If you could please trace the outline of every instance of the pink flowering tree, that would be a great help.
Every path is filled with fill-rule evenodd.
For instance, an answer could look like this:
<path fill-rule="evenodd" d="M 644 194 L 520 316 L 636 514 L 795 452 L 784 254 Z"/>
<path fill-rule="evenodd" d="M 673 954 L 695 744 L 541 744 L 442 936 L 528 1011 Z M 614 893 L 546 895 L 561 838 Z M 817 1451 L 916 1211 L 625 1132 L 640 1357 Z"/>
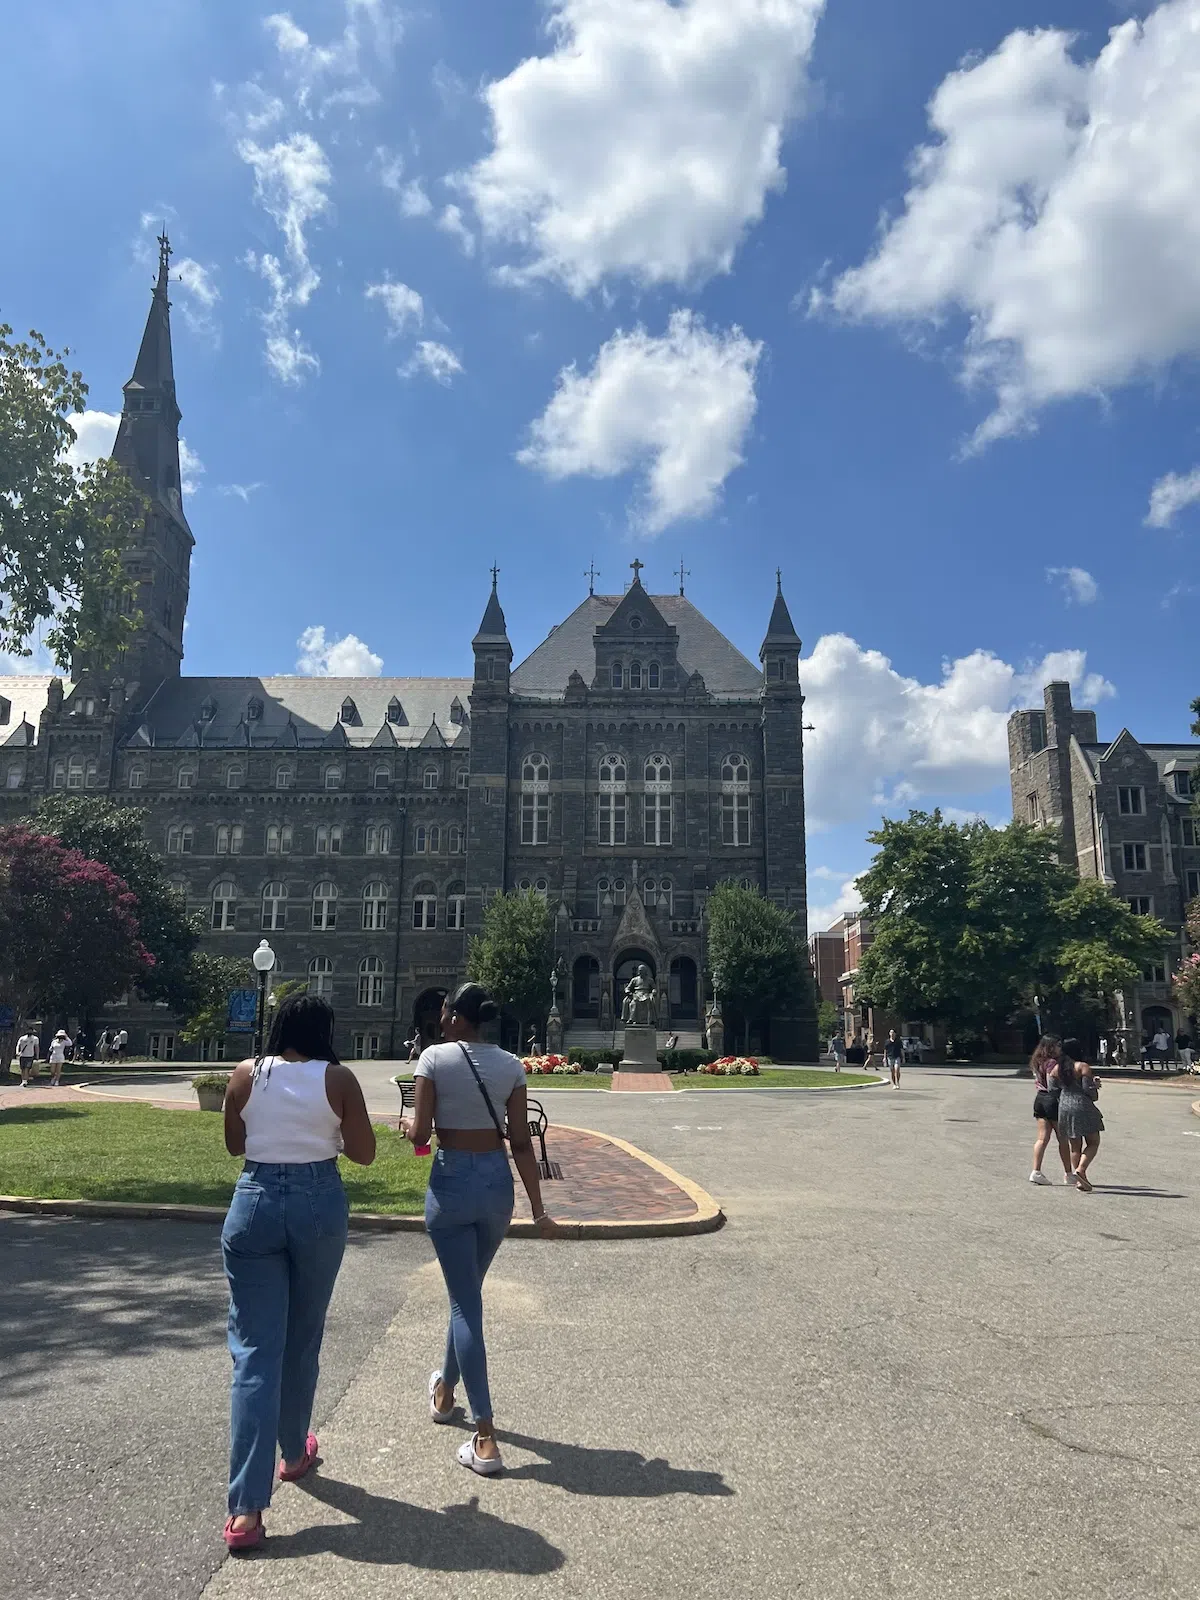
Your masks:
<path fill-rule="evenodd" d="M 19 824 L 0 828 L 0 999 L 13 1006 L 18 1020 L 41 1011 L 89 1016 L 130 988 L 153 968 L 153 959 L 140 940 L 136 897 L 116 872 L 51 838 Z"/>

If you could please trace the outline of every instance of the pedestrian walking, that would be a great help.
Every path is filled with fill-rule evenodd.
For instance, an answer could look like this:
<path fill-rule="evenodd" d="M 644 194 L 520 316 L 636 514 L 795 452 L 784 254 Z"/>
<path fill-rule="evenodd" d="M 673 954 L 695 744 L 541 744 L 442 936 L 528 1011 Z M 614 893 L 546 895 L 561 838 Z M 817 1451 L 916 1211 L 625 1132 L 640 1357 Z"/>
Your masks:
<path fill-rule="evenodd" d="M 834 1035 L 829 1046 L 834 1059 L 834 1072 L 840 1072 L 847 1059 L 847 1052 L 845 1043 L 841 1033 Z"/>
<path fill-rule="evenodd" d="M 503 1469 L 495 1435 L 483 1325 L 482 1284 L 508 1229 L 514 1204 L 514 1185 L 504 1146 L 506 1136 L 541 1237 L 553 1237 L 560 1232 L 542 1205 L 539 1173 L 528 1129 L 526 1078 L 523 1063 L 497 1045 L 480 1040 L 480 1026 L 499 1017 L 499 1006 L 481 985 L 466 982 L 444 1001 L 441 1023 L 444 1042 L 425 1049 L 416 1067 L 414 1112 L 402 1121 L 401 1130 L 418 1148 L 428 1145 L 435 1124 L 439 1146 L 431 1170 L 425 1210 L 426 1226 L 443 1274 L 450 1302 L 450 1318 L 443 1365 L 431 1374 L 428 1386 L 430 1416 L 438 1424 L 452 1420 L 455 1390 L 461 1378 L 466 1390 L 475 1432 L 456 1452 L 459 1462 L 480 1475 L 494 1475 Z"/>
<path fill-rule="evenodd" d="M 1191 1072 L 1194 1055 L 1191 1036 L 1187 1030 L 1181 1027 L 1175 1037 L 1176 1052 L 1185 1072 Z"/>
<path fill-rule="evenodd" d="M 224 1103 L 225 1141 L 230 1154 L 246 1156 L 222 1230 L 222 1254 L 230 1292 L 228 1343 L 233 1362 L 228 1518 L 223 1535 L 230 1551 L 258 1547 L 265 1538 L 262 1513 L 271 1503 L 277 1440 L 281 1451 L 278 1479 L 291 1482 L 307 1473 L 317 1460 L 318 1442 L 310 1427 L 326 1313 L 344 1253 L 348 1228 L 348 1204 L 337 1164 L 338 1151 L 361 1166 L 375 1159 L 376 1142 L 357 1077 L 339 1061 L 333 1047 L 334 1014 L 325 1000 L 299 993 L 282 1001 L 272 1022 L 266 1056 L 242 1062 L 231 1074 Z"/>
<path fill-rule="evenodd" d="M 82 1029 L 76 1032 L 71 1053 L 71 1058 L 74 1063 L 83 1064 L 87 1062 L 89 1053 L 89 1042 L 86 1034 Z"/>
<path fill-rule="evenodd" d="M 1075 1184 L 1082 1192 L 1091 1192 L 1088 1170 L 1098 1151 L 1105 1124 L 1097 1102 L 1101 1083 L 1084 1056 L 1082 1046 L 1076 1038 L 1062 1041 L 1058 1060 L 1049 1073 L 1049 1083 L 1059 1088 L 1058 1131 L 1069 1143 Z"/>
<path fill-rule="evenodd" d="M 1152 1037 L 1149 1030 L 1143 1030 L 1140 1043 L 1141 1059 L 1141 1070 L 1146 1071 L 1152 1064 Z"/>
<path fill-rule="evenodd" d="M 899 1087 L 904 1056 L 902 1047 L 895 1029 L 890 1029 L 883 1051 L 883 1061 L 889 1072 L 892 1087 Z"/>
<path fill-rule="evenodd" d="M 1029 1062 L 1035 1085 L 1033 1113 L 1037 1123 L 1037 1132 L 1033 1149 L 1033 1164 L 1029 1181 L 1036 1185 L 1049 1185 L 1051 1181 L 1042 1171 L 1043 1158 L 1052 1138 L 1056 1139 L 1064 1171 L 1063 1184 L 1071 1185 L 1074 1179 L 1069 1143 L 1058 1126 L 1060 1092 L 1057 1084 L 1050 1081 L 1050 1072 L 1059 1060 L 1060 1042 L 1057 1037 L 1047 1035 L 1040 1039 Z"/>
<path fill-rule="evenodd" d="M 1164 1024 L 1158 1024 L 1151 1041 L 1154 1060 L 1165 1070 L 1168 1063 L 1171 1047 L 1171 1036 Z"/>
<path fill-rule="evenodd" d="M 28 1030 L 17 1041 L 16 1050 L 19 1066 L 21 1087 L 28 1087 L 40 1054 L 40 1041 L 37 1034 Z"/>
<path fill-rule="evenodd" d="M 422 1048 L 422 1042 L 419 1030 L 414 1029 L 412 1037 L 407 1043 L 408 1050 L 407 1061 L 414 1064 L 419 1058 Z"/>
<path fill-rule="evenodd" d="M 125 1059 L 128 1042 L 128 1031 L 122 1027 L 115 1036 L 113 1056 L 115 1060 L 119 1063 Z"/>
<path fill-rule="evenodd" d="M 96 1040 L 96 1060 L 102 1064 L 108 1060 L 109 1042 L 110 1038 L 108 1029 L 104 1028 Z"/>
<path fill-rule="evenodd" d="M 71 1048 L 71 1041 L 65 1030 L 59 1028 L 53 1037 L 47 1053 L 47 1059 L 51 1069 L 51 1087 L 60 1087 L 63 1065 Z"/>

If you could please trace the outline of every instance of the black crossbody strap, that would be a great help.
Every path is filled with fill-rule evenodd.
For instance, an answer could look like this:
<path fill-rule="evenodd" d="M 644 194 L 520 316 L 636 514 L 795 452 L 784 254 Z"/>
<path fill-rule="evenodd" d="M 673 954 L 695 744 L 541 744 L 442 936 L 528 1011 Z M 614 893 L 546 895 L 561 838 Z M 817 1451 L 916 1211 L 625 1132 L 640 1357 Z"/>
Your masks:
<path fill-rule="evenodd" d="M 505 1133 L 490 1096 L 468 1050 L 462 1041 L 458 1041 L 459 1047 L 462 1051 L 488 1108 L 490 1115 L 499 1137 L 503 1143 L 505 1139 Z"/>

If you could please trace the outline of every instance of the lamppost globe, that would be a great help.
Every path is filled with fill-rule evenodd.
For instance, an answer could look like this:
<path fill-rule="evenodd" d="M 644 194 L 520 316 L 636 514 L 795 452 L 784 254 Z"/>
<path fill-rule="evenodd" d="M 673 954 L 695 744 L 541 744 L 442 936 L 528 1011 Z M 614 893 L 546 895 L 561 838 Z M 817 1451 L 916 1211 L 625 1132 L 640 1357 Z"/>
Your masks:
<path fill-rule="evenodd" d="M 275 967 L 277 957 L 267 941 L 263 939 L 253 953 L 252 957 L 253 965 L 260 974 L 268 973 Z"/>

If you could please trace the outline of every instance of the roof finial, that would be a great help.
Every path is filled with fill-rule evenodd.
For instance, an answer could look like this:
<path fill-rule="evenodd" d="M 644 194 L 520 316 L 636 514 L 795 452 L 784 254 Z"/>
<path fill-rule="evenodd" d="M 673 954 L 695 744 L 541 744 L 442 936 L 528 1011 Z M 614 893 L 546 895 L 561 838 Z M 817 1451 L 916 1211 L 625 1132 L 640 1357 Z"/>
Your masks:
<path fill-rule="evenodd" d="M 643 569 L 645 564 L 640 561 L 641 560 L 636 558 L 630 564 L 634 574 L 634 583 L 640 585 L 640 573 Z"/>
<path fill-rule="evenodd" d="M 776 573 L 777 581 L 777 594 L 782 595 L 782 579 L 781 568 L 777 567 Z"/>
<path fill-rule="evenodd" d="M 498 584 L 498 577 L 500 569 L 496 563 L 492 565 L 491 572 L 493 583 L 493 591 L 496 591 Z"/>
<path fill-rule="evenodd" d="M 157 238 L 159 248 L 159 268 L 160 282 L 165 283 L 169 268 L 169 261 L 172 251 L 166 231 L 166 225 L 164 221 L 162 233 Z"/>
<path fill-rule="evenodd" d="M 583 575 L 589 579 L 589 596 L 594 596 L 594 585 L 596 577 L 600 575 L 598 569 L 595 569 L 593 557 L 587 570 Z"/>
<path fill-rule="evenodd" d="M 681 554 L 680 568 L 678 569 L 679 587 L 679 594 L 682 598 L 685 593 L 685 580 L 686 576 L 690 576 L 690 569 L 686 569 L 684 565 L 684 559 Z"/>

